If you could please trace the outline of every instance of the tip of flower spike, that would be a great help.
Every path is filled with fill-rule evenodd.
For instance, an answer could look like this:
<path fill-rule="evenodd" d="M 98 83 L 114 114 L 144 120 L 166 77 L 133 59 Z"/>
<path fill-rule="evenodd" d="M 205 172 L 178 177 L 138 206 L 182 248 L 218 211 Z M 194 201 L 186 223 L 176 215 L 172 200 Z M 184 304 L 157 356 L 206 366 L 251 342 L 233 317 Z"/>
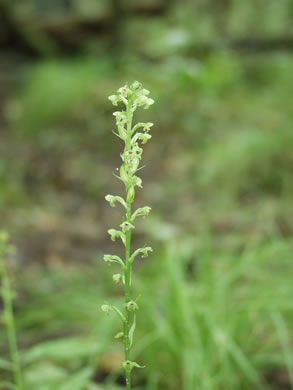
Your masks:
<path fill-rule="evenodd" d="M 112 277 L 113 281 L 118 284 L 119 283 L 122 281 L 123 281 L 123 276 L 120 274 L 114 274 Z"/>
<path fill-rule="evenodd" d="M 140 82 L 136 81 L 135 80 L 131 86 L 131 88 L 135 90 L 136 89 L 137 89 L 141 88 L 142 84 Z"/>

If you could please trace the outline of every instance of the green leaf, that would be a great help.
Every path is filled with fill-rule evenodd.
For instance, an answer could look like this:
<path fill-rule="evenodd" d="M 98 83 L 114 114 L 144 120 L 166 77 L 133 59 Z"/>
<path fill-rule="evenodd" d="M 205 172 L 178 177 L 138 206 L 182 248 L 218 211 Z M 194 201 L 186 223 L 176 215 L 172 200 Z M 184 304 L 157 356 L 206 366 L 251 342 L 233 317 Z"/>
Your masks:
<path fill-rule="evenodd" d="M 136 326 L 136 315 L 134 314 L 133 318 L 133 322 L 131 327 L 129 331 L 129 336 L 130 344 L 132 347 L 133 341 L 133 337 Z"/>
<path fill-rule="evenodd" d="M 96 351 L 97 346 L 93 341 L 89 339 L 85 339 L 80 337 L 81 338 L 74 338 L 57 340 L 45 342 L 37 345 L 30 349 L 24 356 L 24 360 L 28 363 L 45 359 L 49 359 L 55 361 L 71 361 L 74 359 L 87 357 Z"/>
<path fill-rule="evenodd" d="M 284 355 L 284 359 L 287 365 L 288 371 L 290 378 L 290 380 L 293 384 L 293 359 L 292 350 L 290 346 L 291 341 L 290 340 L 290 334 L 287 327 L 286 323 L 281 313 L 279 312 L 275 312 L 271 314 L 271 316 L 277 332 Z"/>
<path fill-rule="evenodd" d="M 53 364 L 53 363 L 48 361 L 44 361 L 40 362 L 39 361 L 26 367 L 24 374 L 25 383 L 26 385 L 25 390 L 48 390 L 57 389 L 59 390 L 59 386 L 68 378 L 68 374 L 66 370 L 58 365 Z"/>
<path fill-rule="evenodd" d="M 62 385 L 61 385 L 59 390 L 84 390 L 85 388 L 89 383 L 93 374 L 93 369 L 89 367 L 87 367 L 70 376 L 69 380 L 68 380 Z"/>

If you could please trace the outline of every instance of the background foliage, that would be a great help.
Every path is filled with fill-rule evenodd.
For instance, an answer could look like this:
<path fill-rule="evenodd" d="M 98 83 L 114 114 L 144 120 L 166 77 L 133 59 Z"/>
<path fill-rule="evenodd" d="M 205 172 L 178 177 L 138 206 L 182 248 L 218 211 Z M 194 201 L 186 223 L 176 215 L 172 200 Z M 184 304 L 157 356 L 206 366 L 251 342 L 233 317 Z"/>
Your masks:
<path fill-rule="evenodd" d="M 20 347 L 28 390 L 53 390 L 115 389 L 121 385 L 119 365 L 123 359 L 120 344 L 112 339 L 118 325 L 116 318 L 104 317 L 99 310 L 100 303 L 122 300 L 121 290 L 111 285 L 111 270 L 106 271 L 101 256 L 111 247 L 105 230 L 117 222 L 117 213 L 106 205 L 104 194 L 122 192 L 111 174 L 117 168 L 121 144 L 113 137 L 114 119 L 107 97 L 127 81 L 138 79 L 150 90 L 157 103 L 147 114 L 155 124 L 152 143 L 145 149 L 143 177 L 144 189 L 138 193 L 137 205 L 149 204 L 153 214 L 136 229 L 135 239 L 138 246 L 150 241 L 156 249 L 151 259 L 137 265 L 134 289 L 141 294 L 135 356 L 148 364 L 146 369 L 135 378 L 137 389 L 151 390 L 290 389 L 293 383 L 292 334 L 293 330 L 292 243 L 292 197 L 293 143 L 291 98 L 293 89 L 292 24 L 293 0 L 272 1 L 198 0 L 85 1 L 41 0 L 0 2 L 0 45 L 1 108 L 0 181 L 1 226 L 11 232 L 18 253 L 6 259 L 15 290 L 15 303 Z M 0 337 L 1 356 L 7 355 L 7 346 L 2 331 Z M 3 366 L 0 376 L 3 380 L 10 376 Z"/>

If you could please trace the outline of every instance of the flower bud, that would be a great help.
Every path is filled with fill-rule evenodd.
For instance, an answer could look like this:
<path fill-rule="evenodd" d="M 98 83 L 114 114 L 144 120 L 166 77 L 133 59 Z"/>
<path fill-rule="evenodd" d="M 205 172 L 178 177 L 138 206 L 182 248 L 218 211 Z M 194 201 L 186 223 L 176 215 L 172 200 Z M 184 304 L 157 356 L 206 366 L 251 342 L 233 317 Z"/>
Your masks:
<path fill-rule="evenodd" d="M 128 179 L 128 177 L 125 167 L 124 163 L 122 166 L 121 164 L 120 171 L 120 177 L 123 182 L 126 182 Z"/>
<path fill-rule="evenodd" d="M 128 203 L 132 203 L 134 199 L 135 195 L 135 191 L 134 187 L 130 187 L 127 193 L 127 198 L 126 198 Z"/>
<path fill-rule="evenodd" d="M 119 339 L 124 337 L 124 333 L 122 332 L 117 333 L 114 337 L 115 339 Z"/>
<path fill-rule="evenodd" d="M 118 284 L 119 283 L 123 280 L 123 276 L 120 274 L 114 274 L 112 277 L 113 281 Z"/>
<path fill-rule="evenodd" d="M 102 311 L 106 313 L 107 314 L 109 314 L 112 309 L 109 305 L 105 304 L 101 306 Z"/>
<path fill-rule="evenodd" d="M 137 89 L 141 88 L 141 86 L 142 86 L 140 82 L 136 81 L 135 80 L 131 86 L 133 90 L 134 88 L 134 90 Z"/>

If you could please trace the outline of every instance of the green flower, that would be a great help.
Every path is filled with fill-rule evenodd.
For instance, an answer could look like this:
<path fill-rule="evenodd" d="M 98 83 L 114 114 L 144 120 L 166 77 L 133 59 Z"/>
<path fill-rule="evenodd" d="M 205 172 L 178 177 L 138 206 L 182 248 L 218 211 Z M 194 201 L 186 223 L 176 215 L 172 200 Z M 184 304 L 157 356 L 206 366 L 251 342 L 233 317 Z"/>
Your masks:
<path fill-rule="evenodd" d="M 123 233 L 127 233 L 128 231 L 133 229 L 135 228 L 134 225 L 127 221 L 124 221 L 120 226 L 122 230 Z"/>
<path fill-rule="evenodd" d="M 131 312 L 135 312 L 134 311 L 138 310 L 139 307 L 138 306 L 136 302 L 134 301 L 129 301 L 126 305 L 127 310 Z"/>
<path fill-rule="evenodd" d="M 114 106 L 117 106 L 119 101 L 120 101 L 119 97 L 116 95 L 112 95 L 108 97 L 108 98 Z"/>
<path fill-rule="evenodd" d="M 104 303 L 101 307 L 102 311 L 106 313 L 107 314 L 109 314 L 110 313 L 112 309 L 109 305 L 105 304 Z"/>

